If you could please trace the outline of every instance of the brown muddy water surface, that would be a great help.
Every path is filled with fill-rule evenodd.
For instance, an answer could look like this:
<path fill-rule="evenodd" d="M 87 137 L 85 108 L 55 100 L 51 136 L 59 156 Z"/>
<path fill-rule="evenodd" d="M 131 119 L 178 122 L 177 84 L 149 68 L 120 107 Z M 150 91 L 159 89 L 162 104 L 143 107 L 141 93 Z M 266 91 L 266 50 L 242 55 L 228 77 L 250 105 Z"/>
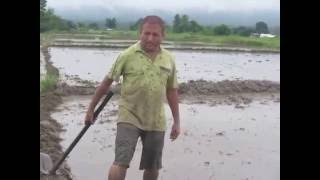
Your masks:
<path fill-rule="evenodd" d="M 201 79 L 211 81 L 234 80 L 245 80 L 249 79 L 256 80 L 267 80 L 280 82 L 280 53 L 257 53 L 235 52 L 216 52 L 184 51 L 172 50 L 171 52 L 175 55 L 178 73 L 178 82 L 186 82 L 190 80 L 197 80 Z M 54 66 L 58 68 L 63 77 L 61 78 L 71 84 L 75 84 L 75 82 L 70 79 L 74 78 L 78 78 L 91 81 L 100 82 L 108 72 L 116 58 L 123 49 L 109 49 L 87 48 L 74 48 L 50 47 L 51 60 Z"/>
<path fill-rule="evenodd" d="M 171 142 L 169 139 L 169 131 L 167 131 L 165 138 L 165 145 L 163 157 L 163 167 L 160 171 L 159 179 L 164 180 L 269 180 L 280 180 L 280 103 L 266 98 L 261 98 L 246 104 L 212 105 L 209 103 L 195 104 L 184 101 L 180 103 L 181 123 L 182 131 L 180 137 L 175 141 Z M 70 154 L 68 160 L 75 180 L 86 180 L 90 179 L 99 180 L 107 179 L 107 172 L 114 159 L 114 144 L 116 129 L 115 121 L 117 116 L 117 98 L 113 97 L 99 116 L 96 123 L 90 128 Z M 63 102 L 51 116 L 64 126 L 65 131 L 61 133 L 62 140 L 62 145 L 65 149 L 73 140 L 82 128 L 84 115 L 91 96 L 68 96 L 63 99 Z M 136 152 L 127 173 L 127 179 L 132 180 L 138 180 L 142 179 L 142 171 L 138 170 L 141 153 L 141 142 L 139 141 L 137 145 Z M 169 108 L 166 104 L 166 110 L 168 130 L 170 129 L 172 122 L 171 113 Z"/>
<path fill-rule="evenodd" d="M 280 178 L 280 53 L 217 52 L 171 50 L 176 58 L 178 74 L 180 101 L 180 111 L 182 131 L 180 137 L 176 141 L 171 142 L 168 135 L 172 122 L 170 108 L 166 104 L 166 110 L 168 129 L 166 135 L 163 159 L 163 169 L 161 169 L 159 179 L 170 180 L 257 180 L 276 180 Z M 86 110 L 95 88 L 90 81 L 97 82 L 101 81 L 109 70 L 122 49 L 75 48 L 49 47 L 52 64 L 58 68 L 62 82 L 56 92 L 64 96 L 61 103 L 51 115 L 61 126 L 65 131 L 61 132 L 60 136 L 63 140 L 61 144 L 64 150 L 68 147 L 83 127 L 83 120 Z M 86 180 L 90 179 L 99 180 L 107 179 L 107 172 L 114 159 L 114 143 L 116 130 L 117 106 L 119 96 L 117 93 L 107 105 L 95 123 L 87 132 L 70 154 L 67 161 L 75 180 Z M 139 141 L 131 165 L 127 173 L 127 179 L 132 180 L 142 179 L 142 171 L 138 170 L 141 153 L 141 142 Z"/>

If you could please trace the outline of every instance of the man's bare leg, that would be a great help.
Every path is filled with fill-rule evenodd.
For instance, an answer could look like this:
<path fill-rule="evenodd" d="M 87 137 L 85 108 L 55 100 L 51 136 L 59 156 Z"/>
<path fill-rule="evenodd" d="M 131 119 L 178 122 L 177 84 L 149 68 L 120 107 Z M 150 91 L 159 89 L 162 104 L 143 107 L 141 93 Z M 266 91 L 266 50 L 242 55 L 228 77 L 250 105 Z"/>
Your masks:
<path fill-rule="evenodd" d="M 158 169 L 145 169 L 144 172 L 143 176 L 143 180 L 157 180 L 159 173 Z"/>
<path fill-rule="evenodd" d="M 110 168 L 108 178 L 108 180 L 124 180 L 126 175 L 127 167 L 116 165 L 112 165 Z"/>

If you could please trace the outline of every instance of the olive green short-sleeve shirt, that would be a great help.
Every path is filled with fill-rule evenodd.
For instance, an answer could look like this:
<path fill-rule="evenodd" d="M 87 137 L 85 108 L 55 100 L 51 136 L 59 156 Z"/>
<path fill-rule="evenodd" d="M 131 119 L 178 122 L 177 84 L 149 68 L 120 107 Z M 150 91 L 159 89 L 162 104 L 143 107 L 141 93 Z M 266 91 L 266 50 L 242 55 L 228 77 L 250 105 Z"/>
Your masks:
<path fill-rule="evenodd" d="M 167 88 L 178 88 L 177 74 L 174 57 L 170 52 L 161 47 L 161 50 L 153 62 L 140 47 L 140 42 L 138 42 L 131 46 L 120 54 L 116 60 L 107 76 L 111 80 L 119 81 L 120 76 L 123 76 L 123 80 L 121 88 L 121 95 L 119 105 L 119 113 L 118 122 L 124 122 L 132 124 L 139 128 L 144 130 L 163 131 L 166 129 L 166 120 L 164 110 L 164 104 L 166 97 L 166 92 Z"/>

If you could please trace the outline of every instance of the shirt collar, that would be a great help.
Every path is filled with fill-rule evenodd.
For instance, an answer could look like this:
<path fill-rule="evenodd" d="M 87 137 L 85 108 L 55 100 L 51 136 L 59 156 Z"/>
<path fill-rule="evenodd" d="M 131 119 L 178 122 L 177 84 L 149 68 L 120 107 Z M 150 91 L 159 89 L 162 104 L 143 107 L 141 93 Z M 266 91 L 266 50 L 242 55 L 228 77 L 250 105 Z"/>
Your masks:
<path fill-rule="evenodd" d="M 137 52 L 141 52 L 145 54 L 147 53 L 142 49 L 141 44 L 141 43 L 139 40 L 135 45 L 135 51 Z M 163 52 L 163 48 L 161 44 L 160 46 L 160 49 L 159 54 Z"/>

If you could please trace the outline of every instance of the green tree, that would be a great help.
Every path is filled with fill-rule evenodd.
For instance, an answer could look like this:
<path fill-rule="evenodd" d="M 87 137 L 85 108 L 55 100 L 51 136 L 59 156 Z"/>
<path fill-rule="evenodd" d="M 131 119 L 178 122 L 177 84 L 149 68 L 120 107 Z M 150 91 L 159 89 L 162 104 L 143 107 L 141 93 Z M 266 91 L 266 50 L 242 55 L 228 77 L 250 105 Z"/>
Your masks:
<path fill-rule="evenodd" d="M 193 32 L 198 32 L 202 30 L 202 28 L 196 21 L 192 20 L 190 22 L 190 31 Z"/>
<path fill-rule="evenodd" d="M 117 26 L 117 20 L 114 18 L 112 18 L 112 28 L 116 28 Z"/>
<path fill-rule="evenodd" d="M 180 25 L 181 29 L 182 32 L 186 32 L 190 31 L 189 17 L 187 15 L 183 15 L 181 19 Z"/>
<path fill-rule="evenodd" d="M 51 30 L 67 30 L 74 29 L 75 27 L 75 26 L 72 22 L 68 21 L 65 20 L 58 16 L 54 14 L 54 10 L 52 8 L 46 9 L 47 1 L 48 0 L 40 0 L 40 32 L 43 32 Z"/>
<path fill-rule="evenodd" d="M 77 26 L 74 22 L 70 21 L 66 21 L 67 25 L 69 29 L 77 29 Z"/>
<path fill-rule="evenodd" d="M 48 30 L 49 29 L 48 20 L 49 19 L 47 15 L 46 14 L 46 0 L 40 0 L 40 32 L 43 32 Z"/>
<path fill-rule="evenodd" d="M 233 29 L 233 33 L 241 36 L 250 36 L 250 34 L 254 32 L 254 29 L 252 28 L 247 27 L 243 26 L 238 26 L 240 27 L 237 27 Z"/>
<path fill-rule="evenodd" d="M 48 27 L 49 29 L 47 30 L 69 30 L 69 28 L 66 21 L 64 20 L 60 17 L 54 14 L 54 9 L 49 8 L 46 13 L 46 15 L 47 21 L 44 23 L 48 23 Z"/>
<path fill-rule="evenodd" d="M 80 28 L 86 28 L 86 25 L 84 23 L 78 22 L 77 26 Z"/>
<path fill-rule="evenodd" d="M 181 19 L 179 14 L 176 14 L 174 18 L 173 25 L 173 32 L 179 33 L 182 32 L 180 25 L 181 23 Z"/>
<path fill-rule="evenodd" d="M 130 30 L 138 30 L 139 29 L 141 22 L 142 24 L 143 19 L 141 18 L 139 18 L 135 23 L 130 26 Z"/>
<path fill-rule="evenodd" d="M 215 27 L 214 29 L 214 33 L 217 35 L 229 35 L 231 34 L 231 30 L 230 29 L 227 25 L 222 24 L 220 25 Z"/>
<path fill-rule="evenodd" d="M 99 27 L 97 23 L 91 23 L 87 26 L 91 29 L 98 29 Z"/>
<path fill-rule="evenodd" d="M 201 33 L 205 35 L 214 35 L 214 31 L 212 26 L 205 26 L 201 28 L 203 29 L 202 30 Z"/>
<path fill-rule="evenodd" d="M 262 21 L 260 21 L 256 23 L 256 32 L 259 33 L 269 33 L 269 31 L 268 27 L 266 23 Z"/>
<path fill-rule="evenodd" d="M 108 28 L 116 28 L 117 24 L 117 22 L 115 18 L 110 19 L 112 18 L 106 18 L 106 21 L 105 26 Z"/>
<path fill-rule="evenodd" d="M 45 0 L 40 0 L 40 15 L 43 16 L 46 10 L 46 5 L 47 1 Z"/>

